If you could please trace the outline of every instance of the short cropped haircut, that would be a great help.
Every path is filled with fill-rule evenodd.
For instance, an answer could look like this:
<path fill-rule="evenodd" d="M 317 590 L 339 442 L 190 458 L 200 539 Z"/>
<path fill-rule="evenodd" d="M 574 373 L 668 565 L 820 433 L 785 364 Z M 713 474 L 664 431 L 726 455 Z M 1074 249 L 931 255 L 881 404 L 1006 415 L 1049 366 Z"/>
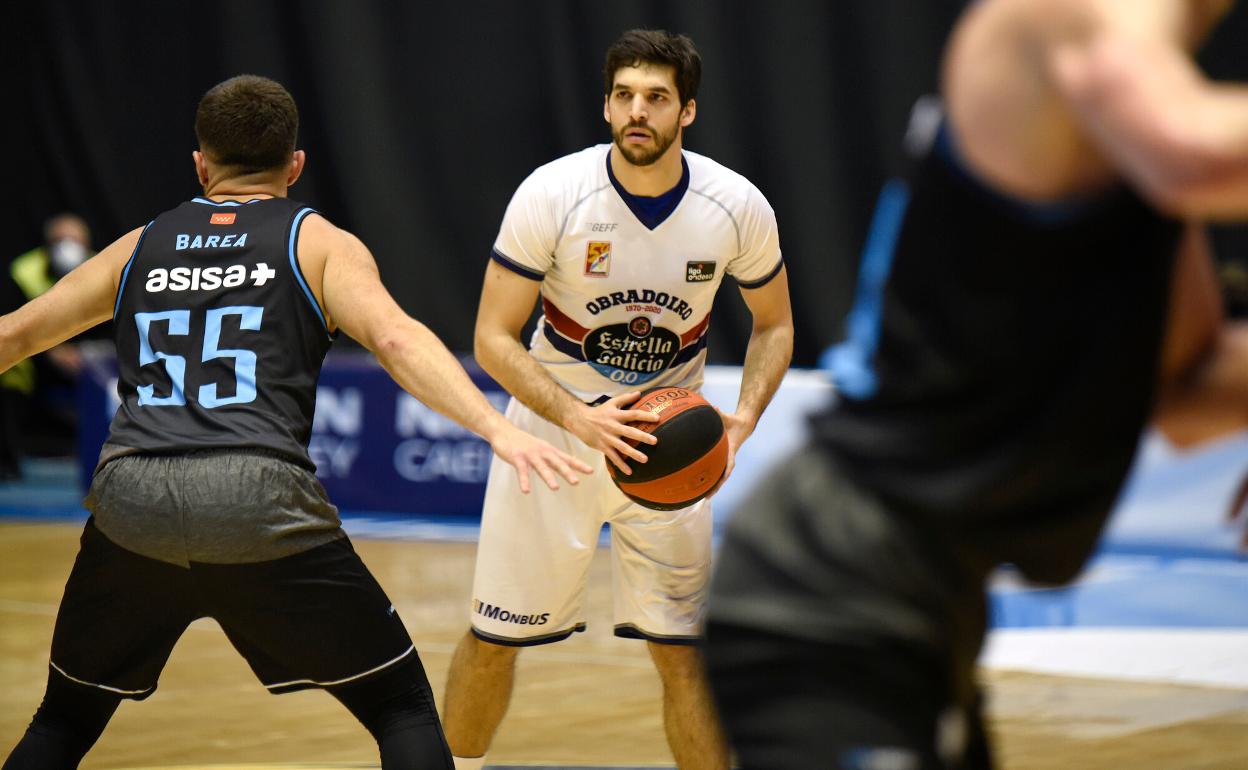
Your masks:
<path fill-rule="evenodd" d="M 196 112 L 195 129 L 201 150 L 216 164 L 239 168 L 240 173 L 254 173 L 273 170 L 284 166 L 289 162 L 294 151 L 298 129 L 298 111 L 293 98 L 281 84 L 267 78 L 253 75 L 240 75 L 222 82 L 208 90 L 201 99 Z"/>
<path fill-rule="evenodd" d="M 613 88 L 615 75 L 620 68 L 640 66 L 644 64 L 673 66 L 678 95 L 682 106 L 696 98 L 701 76 L 701 60 L 692 40 L 684 34 L 673 34 L 663 30 L 634 29 L 624 33 L 607 50 L 604 68 L 604 94 L 610 94 Z"/>

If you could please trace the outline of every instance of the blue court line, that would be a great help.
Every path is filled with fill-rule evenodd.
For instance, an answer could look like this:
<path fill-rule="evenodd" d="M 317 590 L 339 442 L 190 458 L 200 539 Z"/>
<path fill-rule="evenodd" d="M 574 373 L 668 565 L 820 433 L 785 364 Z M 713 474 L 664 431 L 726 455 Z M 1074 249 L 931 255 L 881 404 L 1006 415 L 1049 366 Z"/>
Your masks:
<path fill-rule="evenodd" d="M 1103 544 L 1098 551 L 1099 556 L 1134 556 L 1155 557 L 1166 561 L 1182 559 L 1199 559 L 1218 560 L 1248 564 L 1248 551 L 1230 552 L 1224 549 L 1196 546 L 1174 545 L 1152 542 L 1138 542 L 1134 543 L 1115 543 Z"/>
<path fill-rule="evenodd" d="M 992 628 L 1090 627 L 1107 628 L 1165 627 L 1170 628 L 1248 628 L 1248 563 L 1222 559 L 1103 555 L 1095 559 L 1078 583 L 1060 588 L 1044 588 L 1022 585 L 997 585 L 991 590 L 989 602 Z"/>

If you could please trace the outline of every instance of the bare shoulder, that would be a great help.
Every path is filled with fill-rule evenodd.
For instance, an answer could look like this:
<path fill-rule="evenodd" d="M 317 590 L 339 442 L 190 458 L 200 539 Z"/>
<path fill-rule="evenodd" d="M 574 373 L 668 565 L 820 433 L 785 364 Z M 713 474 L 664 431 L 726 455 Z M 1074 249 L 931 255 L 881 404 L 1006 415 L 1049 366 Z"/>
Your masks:
<path fill-rule="evenodd" d="M 306 219 L 300 231 L 299 249 L 301 264 L 306 256 L 323 262 L 330 257 L 351 256 L 367 250 L 360 238 L 353 233 L 335 225 L 319 213 L 312 213 Z"/>
<path fill-rule="evenodd" d="M 945 50 L 942 77 L 946 101 L 957 107 L 959 102 L 988 100 L 997 108 L 1002 103 L 1013 106 L 1007 95 L 1023 91 L 1018 97 L 1020 109 L 1035 109 L 1035 103 L 1048 100 L 1048 94 L 1039 93 L 1046 85 L 1046 60 L 1050 50 L 1080 39 L 1087 39 L 1104 23 L 1101 5 L 1097 0 L 984 0 L 969 7 L 956 24 Z M 1141 0 L 1141 4 L 1148 4 L 1153 0 Z"/>
<path fill-rule="evenodd" d="M 1085 131 L 1053 79 L 1053 56 L 1073 46 L 1085 46 L 1115 26 L 1131 27 L 1131 35 L 1158 34 L 1173 23 L 1169 15 L 1179 0 L 1134 0 L 1128 3 L 1099 0 L 986 0 L 971 7 L 958 23 L 948 44 L 943 65 L 942 86 L 945 108 L 959 154 L 974 173 L 1003 193 L 1030 200 L 1052 200 L 1099 190 L 1117 178 L 1112 167 Z"/>
<path fill-rule="evenodd" d="M 341 244 L 344 231 L 339 228 L 318 212 L 313 212 L 305 218 L 300 228 L 299 237 L 299 246 L 301 258 L 305 251 L 312 252 L 326 252 Z"/>

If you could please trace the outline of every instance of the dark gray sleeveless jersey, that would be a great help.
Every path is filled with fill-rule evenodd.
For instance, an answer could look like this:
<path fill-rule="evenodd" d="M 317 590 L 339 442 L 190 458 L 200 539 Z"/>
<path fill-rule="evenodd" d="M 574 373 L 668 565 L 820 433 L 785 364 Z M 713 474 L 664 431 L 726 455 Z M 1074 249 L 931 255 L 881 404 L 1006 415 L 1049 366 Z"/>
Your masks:
<path fill-rule="evenodd" d="M 119 369 L 120 406 L 112 422 L 105 456 L 135 452 L 172 452 L 211 448 L 261 448 L 274 451 L 314 471 L 308 452 L 319 370 L 333 337 L 298 265 L 296 247 L 300 226 L 312 209 L 285 198 L 220 203 L 197 197 L 157 217 L 147 227 L 122 275 L 114 316 Z"/>
<path fill-rule="evenodd" d="M 828 356 L 841 393 L 839 404 L 813 421 L 816 435 L 858 482 L 897 510 L 958 532 L 963 541 L 980 543 L 988 560 L 1013 562 L 1035 580 L 1069 580 L 1087 558 L 1122 485 L 1153 402 L 1179 224 L 1159 214 L 1125 186 L 1094 200 L 1032 207 L 995 194 L 965 170 L 944 131 L 906 179 L 886 186 L 865 254 L 857 304 L 849 320 L 850 340 Z"/>

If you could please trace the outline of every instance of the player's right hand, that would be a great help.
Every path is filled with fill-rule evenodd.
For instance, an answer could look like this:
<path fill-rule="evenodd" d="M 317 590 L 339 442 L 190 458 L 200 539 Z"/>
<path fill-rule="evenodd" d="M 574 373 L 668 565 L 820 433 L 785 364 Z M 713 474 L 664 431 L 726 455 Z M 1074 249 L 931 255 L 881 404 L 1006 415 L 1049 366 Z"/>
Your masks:
<path fill-rule="evenodd" d="M 587 445 L 599 451 L 625 475 L 631 475 L 631 470 L 626 462 L 625 457 L 641 463 L 646 462 L 647 457 L 640 449 L 629 444 L 626 439 L 632 439 L 644 444 L 654 445 L 659 440 L 652 435 L 628 424 L 634 422 L 659 422 L 659 416 L 650 412 L 624 408 L 636 401 L 640 395 L 639 390 L 618 395 L 596 406 L 584 405 L 567 429 Z"/>

